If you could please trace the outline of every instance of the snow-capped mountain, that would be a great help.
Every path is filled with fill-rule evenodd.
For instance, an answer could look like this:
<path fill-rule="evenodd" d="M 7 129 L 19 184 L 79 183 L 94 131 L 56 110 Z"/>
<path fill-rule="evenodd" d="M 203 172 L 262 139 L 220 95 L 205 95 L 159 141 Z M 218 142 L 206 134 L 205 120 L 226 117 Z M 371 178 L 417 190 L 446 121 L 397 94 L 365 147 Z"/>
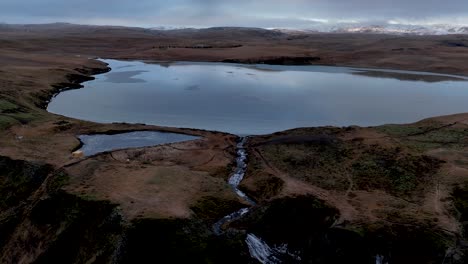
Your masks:
<path fill-rule="evenodd" d="M 160 26 L 156 27 L 148 28 L 151 30 L 159 30 L 163 31 L 170 30 L 176 30 L 189 29 L 193 29 L 192 27 L 188 27 L 174 26 Z"/>
<path fill-rule="evenodd" d="M 275 29 L 285 33 L 300 33 L 302 32 L 307 33 L 318 32 L 341 33 L 363 33 L 386 34 L 404 35 L 408 34 L 413 35 L 436 35 L 459 34 L 468 34 L 468 26 L 446 25 L 416 25 L 394 24 L 368 25 L 354 23 L 348 24 L 327 24 L 318 24 L 306 29 Z"/>
<path fill-rule="evenodd" d="M 336 28 L 331 32 L 358 33 L 370 33 L 393 34 L 402 34 L 425 35 L 435 35 L 458 34 L 468 34 L 468 27 L 447 25 L 437 25 L 425 26 L 411 25 L 392 24 L 388 25 L 380 25 L 360 26 L 356 26 L 340 27 Z"/>

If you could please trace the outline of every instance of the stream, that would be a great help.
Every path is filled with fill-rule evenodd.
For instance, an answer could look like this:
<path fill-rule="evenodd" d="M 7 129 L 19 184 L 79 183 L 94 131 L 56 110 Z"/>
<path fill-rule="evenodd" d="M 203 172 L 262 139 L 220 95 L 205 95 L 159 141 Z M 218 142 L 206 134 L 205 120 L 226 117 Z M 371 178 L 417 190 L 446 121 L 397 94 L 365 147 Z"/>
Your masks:
<path fill-rule="evenodd" d="M 270 247 L 266 242 L 256 235 L 248 233 L 245 241 L 248 247 L 251 257 L 263 264 L 278 264 L 282 262 L 279 257 L 283 255 L 296 260 L 300 262 L 300 257 L 288 252 L 286 243 L 278 247 Z M 247 152 L 245 147 L 248 137 L 241 137 L 236 147 L 237 158 L 236 159 L 236 168 L 234 172 L 228 180 L 229 185 L 233 188 L 237 195 L 252 206 L 256 205 L 255 201 L 249 197 L 242 191 L 238 188 L 245 175 L 247 167 Z M 220 235 L 223 233 L 222 226 L 227 223 L 240 219 L 250 211 L 250 208 L 246 207 L 239 210 L 224 217 L 213 225 L 213 230 L 216 235 Z"/>
<path fill-rule="evenodd" d="M 251 257 L 263 264 L 279 264 L 283 262 L 282 260 L 287 260 L 287 263 L 301 263 L 301 257 L 296 253 L 289 251 L 287 244 L 275 245 L 272 247 L 265 242 L 262 238 L 252 233 L 248 233 L 245 240 Z M 244 145 L 248 142 L 248 137 L 241 137 L 236 147 L 237 158 L 236 159 L 236 167 L 233 173 L 228 180 L 228 184 L 233 188 L 237 195 L 245 201 L 251 206 L 256 206 L 256 202 L 238 188 L 244 178 L 247 168 L 247 162 L 248 156 Z M 216 235 L 220 235 L 224 233 L 222 227 L 226 224 L 238 220 L 250 212 L 251 207 L 245 207 L 224 217 L 213 225 L 213 230 Z M 375 264 L 388 264 L 383 255 L 375 255 Z"/>

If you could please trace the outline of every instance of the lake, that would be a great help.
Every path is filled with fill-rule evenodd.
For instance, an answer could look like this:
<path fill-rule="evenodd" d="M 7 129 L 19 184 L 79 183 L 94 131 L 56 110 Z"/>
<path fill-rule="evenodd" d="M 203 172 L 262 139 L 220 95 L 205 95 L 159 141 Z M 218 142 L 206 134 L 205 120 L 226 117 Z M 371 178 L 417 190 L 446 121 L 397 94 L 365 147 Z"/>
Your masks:
<path fill-rule="evenodd" d="M 285 66 L 179 62 L 158 64 L 132 61 L 103 60 L 112 68 L 111 72 L 96 76 L 95 80 L 86 82 L 83 89 L 64 91 L 53 98 L 48 107 L 49 112 L 80 119 L 103 123 L 119 122 L 152 124 L 162 126 L 192 128 L 227 132 L 240 135 L 252 135 L 265 134 L 300 127 L 323 126 L 347 126 L 351 125 L 372 126 L 393 123 L 408 123 L 435 116 L 468 112 L 468 78 L 458 76 L 402 71 L 320 66 Z"/>

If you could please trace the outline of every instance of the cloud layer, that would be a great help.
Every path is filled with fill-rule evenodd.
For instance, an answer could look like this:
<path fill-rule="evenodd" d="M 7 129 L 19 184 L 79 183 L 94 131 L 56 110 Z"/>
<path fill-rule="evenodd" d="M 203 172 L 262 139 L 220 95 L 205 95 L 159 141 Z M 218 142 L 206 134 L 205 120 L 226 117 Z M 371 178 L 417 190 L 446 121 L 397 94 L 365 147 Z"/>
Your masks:
<path fill-rule="evenodd" d="M 91 24 L 114 24 L 136 26 L 196 26 L 200 27 L 215 26 L 242 26 L 303 28 L 321 22 L 335 23 L 344 21 L 367 22 L 392 22 L 425 24 L 434 23 L 468 24 L 468 0 L 462 0 L 363 0 L 269 0 L 173 0 L 169 1 L 163 0 L 99 0 L 66 1 L 60 0 L 0 0 L 0 21 L 10 23 L 30 23 L 67 22 Z"/>

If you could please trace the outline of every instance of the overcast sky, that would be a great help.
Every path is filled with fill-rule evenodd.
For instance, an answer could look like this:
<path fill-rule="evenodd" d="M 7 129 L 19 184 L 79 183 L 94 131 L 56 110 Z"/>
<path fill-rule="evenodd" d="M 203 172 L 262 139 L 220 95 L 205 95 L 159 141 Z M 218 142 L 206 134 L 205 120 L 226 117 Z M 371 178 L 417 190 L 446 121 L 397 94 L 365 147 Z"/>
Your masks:
<path fill-rule="evenodd" d="M 37 23 L 66 22 L 88 24 L 106 24 L 149 27 L 156 26 L 193 26 L 198 27 L 221 26 L 240 26 L 306 28 L 317 23 L 357 22 L 417 24 L 439 24 L 443 23 L 468 25 L 468 0 L 283 0 L 133 0 L 84 0 L 78 1 L 56 0 L 0 0 L 0 22 L 13 23 Z"/>

